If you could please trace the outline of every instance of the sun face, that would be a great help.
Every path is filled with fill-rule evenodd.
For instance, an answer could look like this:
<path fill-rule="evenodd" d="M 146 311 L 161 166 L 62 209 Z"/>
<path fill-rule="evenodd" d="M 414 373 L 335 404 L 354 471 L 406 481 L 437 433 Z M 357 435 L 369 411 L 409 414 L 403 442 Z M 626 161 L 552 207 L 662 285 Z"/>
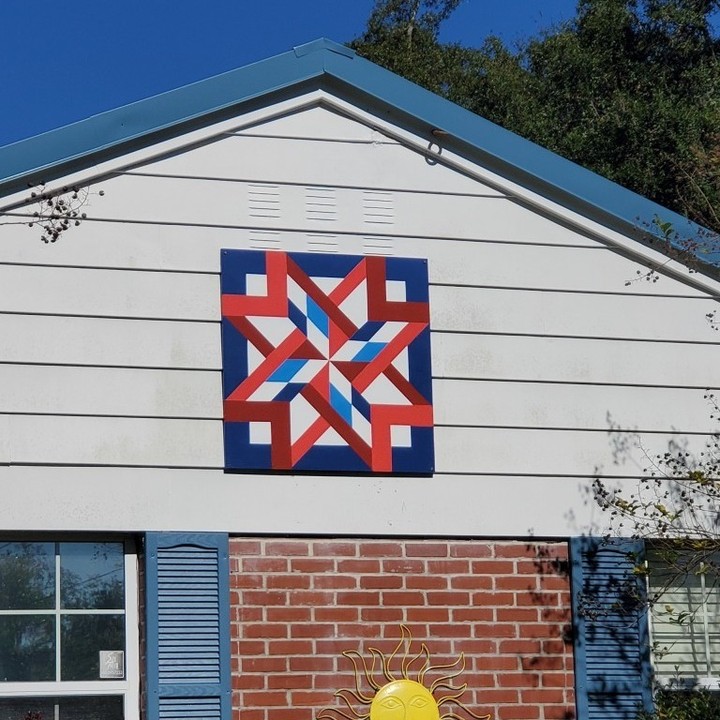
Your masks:
<path fill-rule="evenodd" d="M 380 689 L 372 700 L 370 707 L 370 720 L 439 720 L 440 716 L 437 702 L 429 690 L 417 682 L 407 679 L 400 679 L 387 684 Z"/>
<path fill-rule="evenodd" d="M 369 668 L 365 656 L 353 650 L 342 653 L 352 662 L 355 673 L 355 689 L 340 689 L 334 695 L 343 701 L 346 708 L 327 708 L 317 716 L 317 720 L 467 720 L 489 720 L 490 715 L 479 716 L 470 710 L 461 699 L 467 688 L 467 683 L 457 684 L 453 683 L 465 669 L 464 654 L 460 654 L 456 661 L 448 665 L 432 665 L 427 646 L 423 643 L 416 654 L 411 654 L 412 637 L 408 629 L 402 624 L 400 641 L 388 657 L 375 648 L 367 648 L 372 660 Z M 429 687 L 425 683 L 426 676 L 435 677 Z M 403 655 L 394 662 L 401 648 L 405 649 Z M 465 716 L 456 714 L 454 707 L 459 708 Z M 399 665 L 393 672 L 392 665 Z M 376 672 L 377 660 L 380 666 Z"/>

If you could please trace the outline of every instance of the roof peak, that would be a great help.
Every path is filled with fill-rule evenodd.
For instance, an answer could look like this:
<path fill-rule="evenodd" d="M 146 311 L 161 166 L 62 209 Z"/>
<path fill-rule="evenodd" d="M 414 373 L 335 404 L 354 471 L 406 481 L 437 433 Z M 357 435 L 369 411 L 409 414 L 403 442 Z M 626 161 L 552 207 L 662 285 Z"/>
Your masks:
<path fill-rule="evenodd" d="M 294 47 L 293 51 L 296 57 L 302 57 L 311 53 L 323 51 L 329 51 L 351 59 L 356 56 L 356 52 L 350 48 L 323 37 Z"/>

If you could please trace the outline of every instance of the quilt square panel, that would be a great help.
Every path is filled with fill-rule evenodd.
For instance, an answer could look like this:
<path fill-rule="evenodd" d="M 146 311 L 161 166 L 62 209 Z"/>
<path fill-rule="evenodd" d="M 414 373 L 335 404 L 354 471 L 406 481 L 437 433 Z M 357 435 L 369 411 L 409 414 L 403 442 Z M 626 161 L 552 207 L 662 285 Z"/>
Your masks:
<path fill-rule="evenodd" d="M 433 423 L 427 261 L 416 259 L 234 250 L 222 250 L 221 267 L 225 466 L 226 470 L 426 474 L 434 470 Z"/>

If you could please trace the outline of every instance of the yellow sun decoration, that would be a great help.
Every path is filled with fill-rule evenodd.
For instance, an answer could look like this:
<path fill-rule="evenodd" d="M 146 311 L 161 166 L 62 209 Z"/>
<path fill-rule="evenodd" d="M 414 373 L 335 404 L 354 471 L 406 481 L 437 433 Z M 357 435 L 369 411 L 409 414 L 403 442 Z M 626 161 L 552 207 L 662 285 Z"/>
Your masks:
<path fill-rule="evenodd" d="M 334 695 L 343 701 L 347 708 L 327 708 L 317 716 L 317 720 L 420 720 L 469 720 L 451 709 L 441 710 L 446 705 L 456 706 L 473 720 L 489 720 L 490 714 L 480 716 L 471 711 L 461 699 L 467 688 L 467 683 L 457 684 L 453 683 L 465 670 L 464 653 L 460 654 L 456 661 L 448 665 L 432 665 L 427 646 L 423 642 L 418 653 L 411 656 L 412 636 L 407 627 L 401 624 L 401 639 L 390 655 L 386 656 L 376 648 L 370 647 L 368 651 L 372 659 L 370 668 L 366 659 L 358 652 L 353 650 L 342 652 L 353 664 L 355 676 L 355 689 L 340 689 Z M 398 659 L 399 666 L 394 675 L 391 669 L 393 661 L 403 647 L 403 657 Z M 436 676 L 428 688 L 425 683 L 426 675 Z M 378 660 L 380 666 L 376 674 Z"/>

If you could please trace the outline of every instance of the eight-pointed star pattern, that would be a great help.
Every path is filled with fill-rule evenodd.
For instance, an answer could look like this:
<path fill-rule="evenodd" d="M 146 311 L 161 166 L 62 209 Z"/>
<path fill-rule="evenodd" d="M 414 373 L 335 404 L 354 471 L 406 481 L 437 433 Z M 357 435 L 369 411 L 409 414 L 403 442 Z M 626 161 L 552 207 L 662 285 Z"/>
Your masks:
<path fill-rule="evenodd" d="M 421 259 L 411 259 L 236 250 L 223 250 L 221 260 L 225 458 L 226 470 L 293 470 L 311 472 L 431 473 L 434 463 L 427 263 Z"/>

